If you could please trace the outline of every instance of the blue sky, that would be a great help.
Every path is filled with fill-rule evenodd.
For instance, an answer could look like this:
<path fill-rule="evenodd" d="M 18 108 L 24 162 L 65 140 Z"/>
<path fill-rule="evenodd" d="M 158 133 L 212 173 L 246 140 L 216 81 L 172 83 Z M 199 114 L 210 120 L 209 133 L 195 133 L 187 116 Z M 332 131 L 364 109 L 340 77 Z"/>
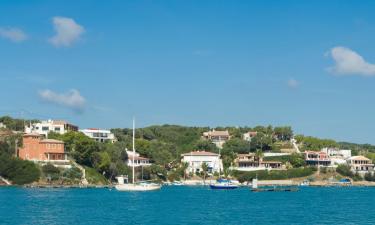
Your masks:
<path fill-rule="evenodd" d="M 0 2 L 0 114 L 23 115 L 27 117 L 66 119 L 83 127 L 131 127 L 131 117 L 136 116 L 138 126 L 157 124 L 174 124 L 207 126 L 226 125 L 243 126 L 268 125 L 292 125 L 297 133 L 362 143 L 375 143 L 373 132 L 375 109 L 374 100 L 375 68 L 375 1 L 369 1 L 150 1 L 16 1 L 5 0 Z"/>

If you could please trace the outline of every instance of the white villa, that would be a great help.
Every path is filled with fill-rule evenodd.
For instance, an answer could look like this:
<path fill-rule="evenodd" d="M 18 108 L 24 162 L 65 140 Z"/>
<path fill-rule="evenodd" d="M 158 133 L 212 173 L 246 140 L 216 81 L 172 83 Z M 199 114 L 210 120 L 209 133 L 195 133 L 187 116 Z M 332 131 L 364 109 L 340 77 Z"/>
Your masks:
<path fill-rule="evenodd" d="M 358 172 L 359 174 L 363 175 L 369 172 L 374 172 L 374 165 L 371 160 L 363 156 L 352 156 L 354 157 L 350 157 L 347 161 L 350 166 L 352 171 L 354 172 Z"/>
<path fill-rule="evenodd" d="M 6 128 L 6 125 L 1 122 L 0 123 L 0 128 Z"/>
<path fill-rule="evenodd" d="M 203 151 L 193 151 L 189 153 L 182 154 L 182 162 L 187 162 L 188 164 L 187 172 L 192 173 L 201 172 L 202 170 L 202 165 L 203 163 L 207 163 L 208 167 L 208 173 L 211 174 L 222 171 L 223 169 L 222 160 L 220 159 L 220 155 L 215 153 Z"/>
<path fill-rule="evenodd" d="M 204 132 L 202 138 L 208 140 L 209 140 L 217 146 L 218 148 L 222 148 L 224 143 L 228 140 L 230 139 L 229 131 L 228 130 L 224 131 L 217 131 L 213 129 L 212 131 Z"/>
<path fill-rule="evenodd" d="M 83 129 L 79 131 L 85 134 L 85 135 L 98 142 L 104 142 L 108 141 L 112 143 L 114 143 L 116 139 L 115 138 L 114 134 L 109 130 L 100 129 L 94 128 L 90 128 L 86 129 Z"/>
<path fill-rule="evenodd" d="M 78 126 L 76 126 L 65 121 L 61 120 L 45 120 L 47 121 L 42 121 L 37 123 L 31 124 L 25 127 L 25 133 L 29 134 L 34 133 L 35 133 L 48 137 L 48 133 L 51 132 L 55 132 L 60 134 L 64 134 L 68 132 L 69 131 L 78 131 Z"/>
<path fill-rule="evenodd" d="M 148 158 L 142 157 L 141 157 L 139 153 L 136 152 L 134 155 L 134 162 L 133 159 L 133 152 L 131 151 L 126 151 L 128 156 L 127 166 L 132 167 L 134 164 L 134 167 L 149 166 L 151 166 L 150 160 Z"/>
<path fill-rule="evenodd" d="M 256 136 L 257 134 L 257 132 L 255 131 L 250 131 L 243 134 L 243 140 L 248 141 L 250 142 L 252 138 Z"/>
<path fill-rule="evenodd" d="M 321 151 L 327 154 L 328 157 L 330 158 L 332 167 L 333 166 L 336 166 L 342 164 L 347 164 L 347 159 L 348 159 L 352 156 L 351 151 L 352 150 L 344 150 L 336 148 L 323 148 Z"/>

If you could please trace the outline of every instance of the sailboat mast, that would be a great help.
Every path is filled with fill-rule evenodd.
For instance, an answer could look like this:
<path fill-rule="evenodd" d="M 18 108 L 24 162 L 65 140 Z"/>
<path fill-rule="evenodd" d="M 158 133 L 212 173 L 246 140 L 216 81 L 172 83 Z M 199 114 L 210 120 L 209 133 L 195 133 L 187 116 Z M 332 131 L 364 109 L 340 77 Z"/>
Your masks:
<path fill-rule="evenodd" d="M 133 117 L 133 131 L 132 146 L 133 150 L 132 161 L 133 161 L 132 166 L 132 181 L 134 185 L 135 183 L 135 169 L 134 165 L 135 161 L 134 163 L 135 157 L 135 120 Z"/>

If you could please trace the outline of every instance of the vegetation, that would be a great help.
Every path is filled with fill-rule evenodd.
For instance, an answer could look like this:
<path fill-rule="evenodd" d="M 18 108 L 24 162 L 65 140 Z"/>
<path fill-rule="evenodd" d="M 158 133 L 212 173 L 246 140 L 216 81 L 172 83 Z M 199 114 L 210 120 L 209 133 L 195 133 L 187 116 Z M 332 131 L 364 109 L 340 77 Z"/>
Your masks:
<path fill-rule="evenodd" d="M 28 161 L 24 161 L 9 155 L 5 154 L 1 154 L 0 157 L 0 176 L 1 176 L 9 180 L 14 184 L 21 185 L 31 183 L 35 181 L 38 181 L 40 177 L 40 171 L 38 166 L 32 162 Z"/>
<path fill-rule="evenodd" d="M 249 182 L 253 180 L 256 176 L 259 180 L 279 180 L 303 177 L 309 176 L 316 172 L 316 168 L 312 167 L 303 167 L 301 168 L 294 168 L 286 170 L 273 170 L 269 171 L 265 170 L 259 171 L 244 172 L 238 171 L 234 171 L 234 177 L 236 177 L 241 183 L 245 182 Z"/>
<path fill-rule="evenodd" d="M 2 116 L 4 117 L 0 117 L 0 123 L 4 123 L 2 124 L 6 125 L 7 129 L 10 129 L 16 131 L 23 131 L 24 129 L 25 124 L 27 124 L 39 122 L 39 120 L 31 119 L 33 120 L 16 119 L 9 116 Z"/>
<path fill-rule="evenodd" d="M 327 147 L 339 147 L 339 145 L 336 141 L 329 139 L 322 139 L 314 137 L 309 136 L 297 135 L 295 137 L 296 141 L 302 145 L 300 148 L 303 152 L 304 150 L 315 151 L 320 151 L 322 148 Z"/>
<path fill-rule="evenodd" d="M 337 169 L 336 167 L 336 172 L 343 176 L 349 177 L 353 179 L 354 181 L 358 181 L 363 180 L 361 176 L 357 173 L 353 173 L 348 165 L 338 165 Z"/>

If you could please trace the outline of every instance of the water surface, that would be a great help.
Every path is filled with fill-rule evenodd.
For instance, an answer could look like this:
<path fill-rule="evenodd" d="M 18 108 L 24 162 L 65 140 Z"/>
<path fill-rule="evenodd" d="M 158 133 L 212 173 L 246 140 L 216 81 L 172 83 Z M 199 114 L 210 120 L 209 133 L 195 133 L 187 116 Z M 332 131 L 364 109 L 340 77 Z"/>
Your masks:
<path fill-rule="evenodd" d="M 176 186 L 174 187 L 163 187 L 161 191 L 137 193 L 118 192 L 114 190 L 102 189 L 37 189 L 15 188 L 0 188 L 0 224 L 207 224 L 211 225 L 224 224 L 375 224 L 375 212 L 374 208 L 375 196 L 375 188 L 352 187 L 348 188 L 304 188 L 297 192 L 274 192 L 253 193 L 245 187 L 235 190 L 211 190 L 205 187 L 190 187 Z"/>

